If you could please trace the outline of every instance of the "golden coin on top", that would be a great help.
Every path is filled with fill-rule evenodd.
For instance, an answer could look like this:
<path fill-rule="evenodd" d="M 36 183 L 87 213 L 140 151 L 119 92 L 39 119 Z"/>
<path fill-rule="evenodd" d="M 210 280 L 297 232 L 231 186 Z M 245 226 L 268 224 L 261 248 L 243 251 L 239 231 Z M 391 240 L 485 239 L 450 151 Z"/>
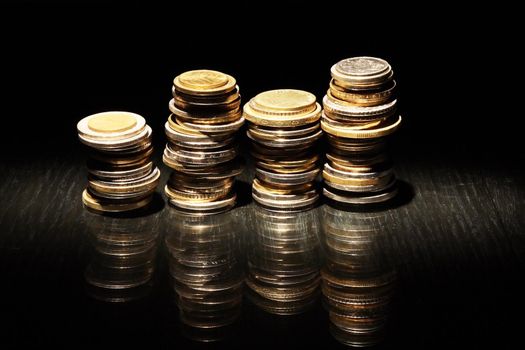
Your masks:
<path fill-rule="evenodd" d="M 256 159 L 256 178 L 252 186 L 252 196 L 256 202 L 269 210 L 278 211 L 302 211 L 311 208 L 315 203 L 319 196 L 313 184 L 320 170 L 314 148 L 316 143 L 322 137 L 322 131 L 319 126 L 319 122 L 321 115 L 321 106 L 317 103 L 314 95 L 306 91 L 289 89 L 267 91 L 259 94 L 253 98 L 244 106 L 243 114 L 248 123 L 247 137 L 253 141 L 251 153 Z M 288 190 L 285 196 L 281 195 L 283 190 Z"/>
<path fill-rule="evenodd" d="M 219 213 L 234 207 L 236 198 L 233 186 L 233 179 L 241 172 L 241 164 L 238 158 L 235 135 L 245 122 L 240 109 L 240 95 L 236 80 L 231 76 L 214 70 L 193 70 L 181 74 L 174 79 L 172 90 L 173 98 L 169 103 L 169 108 L 172 113 L 165 124 L 165 132 L 168 140 L 163 157 L 163 162 L 173 170 L 171 178 L 178 181 L 168 181 L 164 191 L 170 202 L 178 211 L 195 215 L 207 215 Z M 217 179 L 228 180 L 217 187 Z M 203 204 L 204 199 L 207 204 Z"/>
<path fill-rule="evenodd" d="M 321 106 L 317 103 L 314 95 L 305 91 L 289 89 L 284 89 L 280 90 L 273 90 L 261 93 L 253 98 L 249 103 L 244 106 L 244 115 L 245 119 L 256 125 L 273 127 L 299 127 L 308 124 L 314 123 L 320 119 L 321 113 Z"/>
<path fill-rule="evenodd" d="M 236 80 L 231 76 L 217 71 L 209 70 L 193 70 L 181 74 L 174 79 L 174 88 L 179 91 L 191 95 L 203 96 L 212 95 L 218 95 L 226 93 L 232 90 L 236 87 Z"/>

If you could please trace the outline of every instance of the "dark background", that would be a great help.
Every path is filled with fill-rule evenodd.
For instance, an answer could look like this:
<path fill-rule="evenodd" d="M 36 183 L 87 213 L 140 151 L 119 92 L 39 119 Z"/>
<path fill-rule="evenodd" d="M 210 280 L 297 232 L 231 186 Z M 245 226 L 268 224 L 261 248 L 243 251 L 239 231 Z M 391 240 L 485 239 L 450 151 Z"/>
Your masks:
<path fill-rule="evenodd" d="M 314 92 L 320 101 L 328 87 L 330 66 L 343 58 L 360 55 L 378 56 L 387 59 L 395 69 L 403 126 L 392 141 L 395 156 L 407 178 L 421 169 L 435 173 L 433 188 L 438 192 L 456 188 L 461 198 L 463 185 L 473 186 L 473 196 L 462 202 L 468 213 L 481 213 L 484 201 L 491 201 L 494 210 L 480 216 L 495 226 L 495 247 L 510 247 L 509 260 L 494 267 L 489 258 L 484 266 L 474 263 L 460 273 L 436 272 L 441 279 L 434 281 L 431 274 L 422 289 L 416 289 L 417 279 L 405 281 L 405 290 L 424 290 L 424 297 L 407 293 L 416 301 L 404 304 L 409 315 L 419 315 L 422 323 L 414 331 L 415 344 L 493 343 L 498 346 L 517 336 L 522 312 L 523 259 L 515 258 L 523 252 L 523 163 L 522 129 L 518 126 L 523 113 L 510 110 L 517 94 L 508 82 L 518 80 L 521 64 L 512 47 L 515 22 L 495 9 L 461 9 L 453 7 L 397 8 L 376 4 L 366 8 L 350 3 L 295 3 L 287 4 L 260 2 L 247 5 L 221 5 L 187 4 L 161 8 L 142 1 L 82 2 L 74 6 L 58 1 L 9 3 L 0 9 L 2 112 L 2 136 L 0 140 L 2 195 L 13 200 L 7 183 L 15 176 L 15 186 L 22 187 L 40 177 L 34 165 L 56 167 L 56 174 L 68 171 L 70 165 L 84 162 L 76 134 L 76 122 L 89 114 L 107 110 L 128 110 L 144 115 L 154 131 L 155 142 L 163 148 L 163 125 L 167 117 L 172 79 L 185 70 L 207 68 L 226 72 L 237 79 L 244 102 L 265 89 L 296 88 Z M 76 309 L 85 311 L 90 305 L 61 292 L 77 282 L 50 284 L 56 276 L 69 276 L 78 266 L 47 263 L 45 258 L 32 259 L 30 254 L 15 256 L 9 244 L 15 241 L 10 237 L 3 246 L 2 266 L 8 287 L 4 299 L 8 312 L 7 342 L 32 345 L 49 343 L 65 347 L 76 344 L 167 345 L 151 337 L 158 336 L 152 314 L 167 317 L 160 302 L 140 306 L 130 311 L 129 319 L 143 318 L 144 332 L 129 332 L 120 310 L 102 318 L 97 309 L 87 316 L 74 314 Z M 60 246 L 60 240 L 48 242 L 34 234 L 34 229 L 20 229 L 19 247 L 57 244 L 56 255 L 64 248 L 71 262 L 76 250 Z M 317 328 L 315 320 L 327 316 L 320 312 L 296 323 L 292 333 L 298 337 Z M 38 204 L 42 197 L 17 198 L 10 206 L 11 213 L 22 212 L 30 200 Z M 3 232 L 10 232 L 24 220 L 13 221 L 13 213 L 0 216 Z M 121 337 L 104 332 L 103 323 L 123 322 Z M 393 343 L 411 345 L 404 324 L 418 325 L 417 319 L 398 326 L 403 336 Z M 461 232 L 475 233 L 475 219 L 465 218 Z M 444 214 L 429 204 L 422 216 L 453 215 L 449 210 Z M 27 270 L 35 264 L 49 268 L 47 277 Z M 57 290 L 63 297 L 56 309 L 45 304 L 56 299 Z M 234 345 L 254 343 L 242 335 Z M 79 325 L 66 327 L 70 334 L 61 334 L 69 319 Z M 463 182 L 474 177 L 484 184 Z M 497 26 L 491 21 L 496 17 L 505 21 Z M 451 311 L 446 308 L 452 301 L 457 308 Z M 56 186 L 54 179 L 47 179 L 50 187 Z M 412 225 L 426 227 L 422 220 Z M 329 338 L 320 337 L 318 346 Z"/>

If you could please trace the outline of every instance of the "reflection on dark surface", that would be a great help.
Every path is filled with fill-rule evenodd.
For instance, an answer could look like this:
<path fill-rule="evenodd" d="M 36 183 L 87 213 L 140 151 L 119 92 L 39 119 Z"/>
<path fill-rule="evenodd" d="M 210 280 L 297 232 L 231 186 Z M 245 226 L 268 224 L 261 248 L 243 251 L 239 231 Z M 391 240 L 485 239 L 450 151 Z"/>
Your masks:
<path fill-rule="evenodd" d="M 380 212 L 376 213 L 370 213 L 348 212 L 335 209 L 329 206 L 324 206 L 322 210 L 322 243 L 325 255 L 325 263 L 322 270 L 322 284 L 323 302 L 329 313 L 331 334 L 341 343 L 352 346 L 371 346 L 377 344 L 384 338 L 389 310 L 392 299 L 396 277 L 395 271 L 388 265 L 381 249 L 381 236 L 385 234 L 384 218 L 386 214 Z"/>
<path fill-rule="evenodd" d="M 249 271 L 246 281 L 248 287 L 246 292 L 248 299 L 261 309 L 273 314 L 284 315 L 300 314 L 313 306 L 319 294 L 319 259 L 318 220 L 315 210 L 299 213 L 281 213 L 268 211 L 260 207 L 254 207 L 254 229 L 250 234 L 250 243 L 248 251 L 248 259 Z"/>
<path fill-rule="evenodd" d="M 94 298 L 106 302 L 126 302 L 144 297 L 151 292 L 152 280 L 155 264 L 158 242 L 158 232 L 152 227 L 150 222 L 141 218 L 131 218 L 127 219 L 98 216 L 93 216 L 93 220 L 88 221 L 88 227 L 92 249 L 91 260 L 85 271 L 85 278 L 88 294 Z"/>
<path fill-rule="evenodd" d="M 241 313 L 243 281 L 244 277 L 242 262 L 240 257 L 241 249 L 240 237 L 231 215 L 227 213 L 210 216 L 190 216 L 179 214 L 174 210 L 169 210 L 165 242 L 169 253 L 169 267 L 173 288 L 176 295 L 183 331 L 186 336 L 194 340 L 206 342 L 222 340 L 229 332 Z"/>

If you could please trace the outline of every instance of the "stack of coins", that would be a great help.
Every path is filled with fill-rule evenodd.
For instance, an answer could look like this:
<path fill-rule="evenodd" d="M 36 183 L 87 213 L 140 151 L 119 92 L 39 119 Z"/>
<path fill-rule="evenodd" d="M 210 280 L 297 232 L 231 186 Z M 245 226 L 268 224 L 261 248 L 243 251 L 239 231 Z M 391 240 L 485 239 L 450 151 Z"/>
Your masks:
<path fill-rule="evenodd" d="M 101 220 L 88 220 L 88 227 L 92 250 L 91 259 L 85 271 L 85 276 L 88 294 L 96 299 L 107 302 L 127 302 L 145 297 L 151 292 L 158 242 L 158 231 L 153 228 L 150 221 L 137 218 L 124 219 L 118 218 L 106 218 L 102 217 Z"/>
<path fill-rule="evenodd" d="M 149 204 L 159 181 L 160 173 L 159 169 L 152 164 L 151 157 L 153 150 L 151 138 L 152 131 L 142 116 L 127 112 L 103 112 L 86 117 L 79 121 L 77 125 L 78 135 L 81 142 L 87 146 L 89 157 L 87 164 L 89 175 L 89 183 L 82 196 L 83 202 L 86 207 L 97 212 L 106 213 L 127 211 L 141 208 Z"/>
<path fill-rule="evenodd" d="M 241 100 L 235 78 L 220 72 L 208 70 L 195 70 L 186 72 L 176 77 L 172 89 L 173 98 L 169 104 L 171 113 L 165 125 L 165 131 L 169 141 L 165 149 L 163 157 L 164 163 L 173 170 L 165 189 L 169 202 L 180 211 L 195 214 L 213 214 L 223 212 L 232 208 L 236 201 L 236 195 L 233 190 L 234 178 L 242 172 L 242 166 L 237 156 L 238 152 L 235 142 L 235 133 L 244 123 L 240 106 Z"/>
<path fill-rule="evenodd" d="M 319 123 L 321 108 L 313 94 L 299 90 L 284 89 L 263 92 L 254 97 L 244 107 L 244 118 L 249 121 L 247 135 L 253 142 L 251 153 L 256 162 L 255 178 L 252 188 L 252 195 L 255 201 L 267 209 L 277 211 L 297 211 L 306 210 L 312 207 L 319 197 L 314 182 L 320 170 L 317 153 L 314 148 L 316 142 L 323 135 Z"/>
<path fill-rule="evenodd" d="M 307 311 L 315 302 L 319 294 L 320 277 L 319 272 L 319 243 L 317 235 L 318 223 L 315 211 L 310 211 L 298 213 L 282 213 L 260 209 L 255 212 L 255 226 L 250 242 L 248 261 L 249 271 L 246 281 L 248 287 L 247 296 L 251 302 L 266 312 L 279 315 L 288 315 L 297 314 Z"/>
<path fill-rule="evenodd" d="M 323 172 L 325 186 L 323 192 L 325 196 L 338 202 L 350 204 L 364 204 L 384 202 L 394 197 L 397 192 L 396 182 L 391 163 L 385 152 L 385 138 L 396 130 L 401 122 L 401 117 L 396 114 L 396 102 L 394 91 L 396 85 L 390 65 L 382 59 L 370 57 L 356 57 L 343 60 L 332 66 L 330 87 L 323 101 L 324 108 L 321 125 L 327 136 L 330 146 Z"/>
<path fill-rule="evenodd" d="M 337 340 L 347 345 L 359 347 L 371 346 L 380 342 L 384 338 L 390 306 L 395 288 L 396 275 L 393 269 L 389 267 L 381 252 L 379 241 L 385 229 L 381 220 L 385 213 L 350 213 L 325 206 L 323 212 L 323 230 L 322 243 L 325 254 L 325 264 L 321 271 L 322 281 L 322 290 L 325 306 L 328 310 L 331 324 L 331 332 Z"/>
<path fill-rule="evenodd" d="M 229 212 L 211 216 L 192 216 L 175 211 L 171 211 L 167 219 L 168 230 L 166 234 L 165 242 L 169 252 L 169 267 L 174 291 L 175 291 L 182 324 L 187 327 L 186 331 L 193 337 L 208 341 L 213 340 L 220 332 L 219 330 L 232 324 L 238 319 L 241 310 L 244 274 L 241 253 L 241 242 L 239 233 Z"/>

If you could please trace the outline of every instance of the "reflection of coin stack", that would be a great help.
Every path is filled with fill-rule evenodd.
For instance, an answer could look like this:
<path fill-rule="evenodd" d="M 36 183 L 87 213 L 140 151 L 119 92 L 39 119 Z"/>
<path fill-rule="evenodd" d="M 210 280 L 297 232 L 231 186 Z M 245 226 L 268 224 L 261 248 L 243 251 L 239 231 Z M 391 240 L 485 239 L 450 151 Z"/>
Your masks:
<path fill-rule="evenodd" d="M 77 127 L 80 141 L 87 146 L 90 158 L 87 163 L 89 175 L 89 181 L 87 189 L 83 193 L 83 203 L 87 208 L 100 212 L 121 212 L 141 208 L 150 203 L 160 177 L 160 172 L 151 161 L 153 150 L 151 140 L 152 131 L 142 116 L 133 113 L 123 112 L 105 112 L 89 116 L 78 122 Z"/>
<path fill-rule="evenodd" d="M 173 98 L 170 102 L 169 106 L 171 113 L 164 127 L 169 141 L 165 149 L 163 159 L 166 165 L 174 169 L 164 190 L 171 204 L 181 211 L 204 214 L 211 214 L 226 211 L 235 205 L 236 196 L 232 188 L 235 176 L 241 173 L 241 165 L 237 156 L 238 152 L 234 142 L 235 133 L 244 123 L 240 107 L 241 100 L 235 78 L 219 72 L 207 70 L 196 70 L 183 73 L 175 78 L 172 90 Z"/>
<path fill-rule="evenodd" d="M 345 344 L 353 346 L 370 346 L 381 341 L 385 333 L 385 328 L 394 288 L 395 274 L 386 264 L 380 253 L 377 243 L 378 237 L 381 233 L 381 228 L 373 214 L 357 213 L 348 213 L 325 206 L 323 217 L 323 236 L 322 241 L 325 252 L 326 261 L 321 273 L 322 277 L 322 289 L 325 305 L 328 310 L 331 323 L 331 331 L 335 338 Z"/>
<path fill-rule="evenodd" d="M 289 315 L 301 313 L 313 306 L 319 294 L 319 258 L 318 253 L 319 243 L 317 235 L 317 219 L 313 211 L 301 213 L 281 213 L 262 210 L 256 210 L 256 227 L 252 237 L 249 252 L 249 272 L 246 282 L 250 290 L 247 291 L 249 299 L 256 305 L 267 312 L 280 315 Z"/>
<path fill-rule="evenodd" d="M 244 106 L 244 115 L 249 124 L 248 137 L 253 141 L 251 154 L 256 159 L 256 178 L 253 183 L 252 194 L 254 200 L 269 210 L 288 211 L 299 211 L 311 208 L 319 197 L 314 185 L 314 181 L 319 171 L 318 157 L 314 149 L 314 143 L 323 135 L 319 123 L 321 108 L 313 94 L 304 91 L 284 89 L 264 92 L 251 99 L 249 103 Z"/>
<path fill-rule="evenodd" d="M 394 97 L 395 83 L 390 65 L 385 60 L 369 57 L 357 57 L 343 60 L 334 65 L 331 69 L 332 78 L 329 90 L 323 100 L 324 109 L 321 125 L 327 136 L 330 146 L 323 172 L 325 185 L 324 192 L 325 196 L 339 202 L 353 204 L 363 204 L 384 202 L 394 197 L 397 192 L 396 180 L 389 160 L 385 153 L 385 138 L 396 130 L 401 122 L 401 117 L 396 114 L 396 101 Z"/>
<path fill-rule="evenodd" d="M 99 300 L 110 302 L 126 302 L 146 296 L 151 290 L 151 281 L 154 270 L 158 235 L 151 227 L 151 225 L 137 219 L 126 220 L 109 218 L 105 221 L 97 221 L 89 224 L 90 236 L 93 250 L 92 259 L 85 272 L 85 276 L 89 294 Z"/>
<path fill-rule="evenodd" d="M 192 216 L 182 215 L 172 211 L 169 221 L 170 228 L 165 240 L 169 253 L 170 271 L 182 322 L 187 328 L 188 335 L 197 340 L 207 341 L 218 340 L 223 332 L 224 328 L 234 323 L 240 315 L 242 298 L 243 272 L 242 263 L 240 254 L 241 248 L 239 235 L 231 216 L 227 214 L 222 214 L 211 216 Z"/>

